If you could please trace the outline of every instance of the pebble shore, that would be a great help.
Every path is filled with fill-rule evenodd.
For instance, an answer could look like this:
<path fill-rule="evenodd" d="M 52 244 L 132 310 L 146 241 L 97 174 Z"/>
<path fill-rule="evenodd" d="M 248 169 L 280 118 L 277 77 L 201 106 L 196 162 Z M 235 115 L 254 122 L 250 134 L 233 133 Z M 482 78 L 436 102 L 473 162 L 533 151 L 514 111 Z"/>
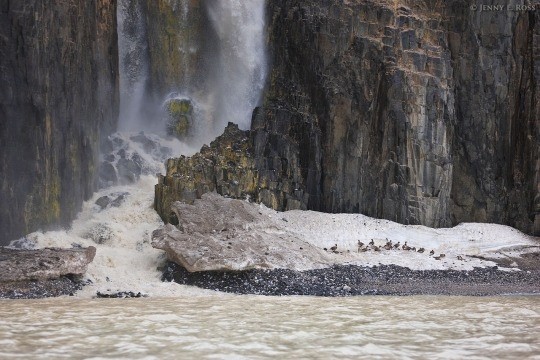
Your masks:
<path fill-rule="evenodd" d="M 384 265 L 369 267 L 341 265 L 323 269 L 304 271 L 297 271 L 284 269 L 264 270 L 252 270 L 237 272 L 201 272 L 191 273 L 170 261 L 164 269 L 163 281 L 172 281 L 181 284 L 230 293 L 275 296 L 300 295 L 334 297 L 339 296 L 378 295 L 444 295 L 467 296 L 484 296 L 522 294 L 540 294 L 540 270 L 513 271 L 501 270 L 496 266 L 489 268 L 476 268 L 470 271 L 442 270 L 415 270 L 393 265 Z"/>

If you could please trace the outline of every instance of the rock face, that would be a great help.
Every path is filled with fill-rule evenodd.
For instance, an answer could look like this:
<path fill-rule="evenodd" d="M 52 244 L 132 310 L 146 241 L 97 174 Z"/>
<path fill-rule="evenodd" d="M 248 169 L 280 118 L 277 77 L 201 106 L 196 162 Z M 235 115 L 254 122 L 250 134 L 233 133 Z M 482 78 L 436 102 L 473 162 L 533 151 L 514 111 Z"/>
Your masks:
<path fill-rule="evenodd" d="M 214 191 L 225 196 L 238 199 L 248 199 L 265 204 L 272 208 L 282 210 L 294 210 L 299 209 L 306 210 L 306 203 L 307 195 L 296 185 L 302 181 L 300 167 L 292 165 L 288 168 L 287 153 L 282 160 L 276 156 L 269 157 L 254 145 L 261 140 L 259 136 L 265 137 L 264 132 L 243 131 L 238 129 L 238 125 L 229 123 L 223 134 L 217 138 L 208 146 L 204 146 L 200 152 L 191 157 L 172 158 L 167 161 L 167 176 L 159 175 L 155 191 L 155 208 L 166 223 L 175 223 L 176 215 L 171 210 L 171 205 L 176 201 L 181 201 L 192 204 L 194 200 L 200 198 L 203 194 Z M 275 144 L 281 140 L 274 138 L 270 143 Z"/>
<path fill-rule="evenodd" d="M 58 1 L 30 0 L 21 2 L 3 1 L 0 5 L 0 66 L 1 70 L 0 108 L 0 204 L 0 245 L 24 234 L 52 224 L 68 223 L 81 206 L 83 200 L 91 195 L 96 185 L 97 160 L 100 140 L 115 128 L 118 103 L 118 65 L 116 19 L 116 0 L 85 1 L 81 0 Z"/>
<path fill-rule="evenodd" d="M 296 147 L 301 139 L 311 139 L 297 151 L 297 159 L 303 159 L 304 185 L 309 195 L 308 208 L 332 212 L 359 212 L 404 223 L 440 227 L 464 221 L 481 221 L 506 223 L 532 233 L 534 218 L 538 215 L 533 200 L 538 194 L 539 129 L 540 109 L 536 91 L 538 84 L 538 42 L 540 31 L 538 11 L 473 12 L 465 2 L 389 2 L 355 1 L 337 5 L 333 2 L 278 1 L 269 3 L 270 29 L 274 66 L 263 119 L 253 127 L 281 137 Z M 305 127 L 299 132 L 296 128 L 300 123 Z"/>
<path fill-rule="evenodd" d="M 268 22 L 272 69 L 263 108 L 255 110 L 250 135 L 255 187 L 259 189 L 256 199 L 275 209 L 304 208 L 329 212 L 355 212 L 404 223 L 441 227 L 463 222 L 493 222 L 511 225 L 529 233 L 540 233 L 540 102 L 538 97 L 540 26 L 540 11 L 473 11 L 468 3 L 457 1 L 438 2 L 418 1 L 333 1 L 280 0 L 268 2 Z M 174 165 L 175 160 L 170 160 L 166 177 L 157 188 L 157 203 L 162 186 L 169 186 L 168 202 L 183 198 L 181 178 L 191 171 Z"/>
<path fill-rule="evenodd" d="M 83 249 L 60 249 L 50 248 L 38 250 L 13 250 L 0 247 L 0 283 L 21 282 L 32 280 L 44 280 L 57 279 L 63 276 L 70 275 L 82 276 L 86 273 L 88 264 L 93 261 L 96 253 L 96 248 L 90 247 Z"/>
<path fill-rule="evenodd" d="M 138 0 L 144 3 L 144 10 L 146 34 L 148 43 L 149 75 L 148 89 L 153 96 L 160 101 L 170 92 L 192 85 L 192 79 L 198 68 L 204 43 L 200 40 L 205 28 L 205 13 L 202 9 L 203 3 L 199 0 Z"/>
<path fill-rule="evenodd" d="M 315 247 L 298 238 L 283 236 L 278 225 L 273 224 L 252 205 L 244 201 L 228 199 L 212 193 L 202 195 L 202 200 L 196 200 L 193 205 L 177 202 L 173 204 L 172 209 L 179 222 L 177 227 L 169 224 L 153 233 L 152 246 L 165 251 L 169 260 L 181 265 L 191 272 L 222 270 L 242 270 L 268 268 L 287 268 L 292 269 L 326 267 L 331 263 L 329 256 L 321 249 Z"/>

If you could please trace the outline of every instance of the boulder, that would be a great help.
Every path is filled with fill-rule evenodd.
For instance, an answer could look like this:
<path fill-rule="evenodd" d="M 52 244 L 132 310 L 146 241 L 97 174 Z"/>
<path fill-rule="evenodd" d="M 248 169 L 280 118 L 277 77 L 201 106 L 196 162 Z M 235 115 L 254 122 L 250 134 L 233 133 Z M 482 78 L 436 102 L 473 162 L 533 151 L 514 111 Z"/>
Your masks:
<path fill-rule="evenodd" d="M 96 200 L 95 204 L 99 206 L 102 210 L 106 208 L 110 205 L 111 201 L 111 199 L 107 196 L 103 196 Z"/>
<path fill-rule="evenodd" d="M 96 253 L 96 248 L 91 246 L 83 249 L 70 249 L 48 248 L 37 250 L 19 250 L 0 247 L 0 283 L 21 282 L 33 280 L 44 280 L 57 279 L 63 276 L 72 275 L 81 276 L 86 273 L 88 264 L 93 261 Z"/>
<path fill-rule="evenodd" d="M 280 268 L 297 269 L 318 268 L 328 266 L 331 262 L 327 253 L 290 234 L 284 234 L 277 223 L 260 213 L 254 205 L 244 201 L 225 198 L 213 193 L 206 193 L 199 199 L 194 201 L 193 205 L 175 202 L 171 208 L 178 220 L 178 226 L 168 224 L 153 233 L 152 246 L 165 251 L 169 260 L 184 267 L 190 272 L 209 271 L 236 271 L 252 269 L 269 269 Z"/>

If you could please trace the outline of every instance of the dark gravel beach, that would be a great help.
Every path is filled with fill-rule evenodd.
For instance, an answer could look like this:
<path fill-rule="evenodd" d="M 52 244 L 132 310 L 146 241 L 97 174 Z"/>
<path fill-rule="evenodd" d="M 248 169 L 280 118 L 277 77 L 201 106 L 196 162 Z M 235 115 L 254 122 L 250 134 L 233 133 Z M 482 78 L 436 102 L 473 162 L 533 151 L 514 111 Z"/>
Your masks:
<path fill-rule="evenodd" d="M 170 261 L 164 269 L 163 280 L 176 282 L 180 284 L 191 285 L 206 289 L 238 294 L 250 294 L 274 296 L 297 295 L 324 296 L 328 297 L 366 295 L 436 295 L 481 296 L 515 294 L 540 294 L 540 271 L 536 269 L 523 271 L 504 271 L 497 267 L 485 268 L 476 268 L 472 271 L 434 270 L 419 271 L 392 265 L 386 265 L 367 267 L 344 265 L 309 271 L 298 271 L 282 269 L 268 270 L 253 270 L 238 272 L 205 272 L 191 273 Z"/>
<path fill-rule="evenodd" d="M 88 283 L 74 277 L 68 276 L 63 276 L 58 279 L 44 280 L 33 280 L 16 282 L 0 283 L 0 299 L 37 299 L 67 295 L 73 295 L 84 286 Z"/>

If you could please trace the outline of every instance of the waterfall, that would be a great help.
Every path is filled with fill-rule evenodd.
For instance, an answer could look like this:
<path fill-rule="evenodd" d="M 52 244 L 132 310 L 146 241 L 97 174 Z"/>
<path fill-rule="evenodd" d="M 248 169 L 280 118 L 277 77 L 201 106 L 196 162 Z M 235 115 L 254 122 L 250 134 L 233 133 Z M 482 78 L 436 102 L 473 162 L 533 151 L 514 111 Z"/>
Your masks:
<path fill-rule="evenodd" d="M 265 81 L 267 69 L 265 47 L 264 23 L 265 17 L 265 0 L 208 0 L 206 2 L 208 14 L 218 40 L 218 49 L 216 49 L 215 60 L 210 64 L 215 68 L 210 72 L 214 78 L 209 81 L 214 99 L 214 116 L 217 126 L 220 130 L 230 121 L 238 124 L 241 128 L 248 129 L 250 125 L 252 112 L 260 100 Z"/>
<path fill-rule="evenodd" d="M 190 156 L 205 142 L 220 134 L 229 120 L 249 129 L 252 111 L 260 100 L 266 73 L 264 42 L 264 0 L 201 0 L 201 7 L 191 8 L 188 0 L 164 0 L 161 4 L 171 5 L 171 14 L 178 14 L 178 29 L 183 30 L 195 11 L 203 12 L 204 24 L 200 34 L 190 34 L 188 41 L 170 50 L 192 54 L 198 50 L 202 62 L 193 61 L 194 57 L 186 56 L 180 66 L 190 67 L 189 72 L 177 72 L 178 84 L 156 101 L 155 81 L 150 85 L 155 68 L 151 61 L 152 40 L 148 40 L 148 5 L 156 3 L 139 0 L 120 0 L 118 7 L 121 102 L 119 132 L 110 136 L 102 154 L 99 169 L 100 190 L 84 204 L 83 209 L 68 229 L 30 234 L 12 243 L 13 247 L 78 247 L 95 246 L 98 250 L 86 276 L 93 283 L 84 288 L 84 296 L 91 296 L 97 292 L 136 290 L 161 296 L 176 293 L 178 289 L 160 281 L 161 273 L 156 269 L 165 261 L 162 253 L 150 246 L 151 233 L 163 223 L 153 208 L 156 173 L 165 171 L 164 165 L 167 158 L 183 155 Z M 157 112 L 152 106 L 162 107 L 166 100 L 174 96 L 189 99 L 193 104 L 196 120 L 205 124 L 192 135 L 196 138 L 188 142 L 172 137 L 163 137 L 165 124 L 159 116 L 152 118 Z M 163 124 L 163 131 L 151 134 Z M 200 67 L 192 70 L 193 65 Z"/>
<path fill-rule="evenodd" d="M 228 122 L 234 122 L 244 129 L 249 129 L 253 110 L 260 102 L 267 71 L 265 44 L 265 0 L 201 0 L 200 5 L 193 7 L 188 0 L 167 0 L 167 14 L 176 16 L 176 24 L 167 23 L 168 29 L 157 28 L 169 37 L 171 29 L 176 29 L 178 44 L 169 39 L 167 59 L 157 58 L 153 47 L 163 39 L 156 39 L 156 25 L 145 21 L 157 21 L 161 27 L 161 19 L 149 19 L 147 12 L 149 5 L 142 5 L 140 0 L 120 0 L 118 10 L 120 65 L 121 106 L 119 126 L 120 130 L 155 132 L 166 128 L 162 110 L 153 108 L 163 107 L 165 102 L 174 98 L 186 98 L 192 101 L 196 117 L 190 143 L 202 145 L 221 133 Z M 151 78 L 155 75 L 156 62 L 172 64 L 173 59 L 179 59 L 178 68 L 164 69 L 162 78 Z M 202 19 L 196 27 L 194 19 Z"/>
<path fill-rule="evenodd" d="M 120 78 L 120 101 L 119 130 L 123 131 L 130 130 L 136 130 L 144 120 L 140 117 L 146 91 L 145 90 L 148 73 L 148 64 L 146 34 L 145 29 L 144 13 L 141 4 L 138 0 L 119 0 L 117 13 L 118 29 L 119 64 Z"/>

